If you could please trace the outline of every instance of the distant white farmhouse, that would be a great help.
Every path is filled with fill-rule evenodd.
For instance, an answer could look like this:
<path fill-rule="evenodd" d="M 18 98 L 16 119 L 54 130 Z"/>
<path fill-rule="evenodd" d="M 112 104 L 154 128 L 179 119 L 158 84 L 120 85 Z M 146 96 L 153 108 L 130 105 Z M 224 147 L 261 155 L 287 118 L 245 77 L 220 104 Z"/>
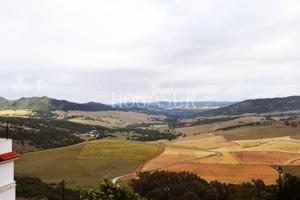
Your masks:
<path fill-rule="evenodd" d="M 14 160 L 16 160 L 19 156 L 16 152 L 12 152 L 12 141 L 13 140 L 0 138 L 0 200 L 15 200 L 16 196 L 16 184 L 14 180 Z"/>

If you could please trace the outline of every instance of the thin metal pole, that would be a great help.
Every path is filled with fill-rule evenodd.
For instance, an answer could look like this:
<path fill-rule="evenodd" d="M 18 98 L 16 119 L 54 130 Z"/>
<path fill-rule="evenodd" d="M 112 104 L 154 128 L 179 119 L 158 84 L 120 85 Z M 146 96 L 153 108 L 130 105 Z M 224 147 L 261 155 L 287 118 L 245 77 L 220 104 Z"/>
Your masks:
<path fill-rule="evenodd" d="M 65 183 L 64 179 L 61 183 L 62 189 L 62 200 L 65 200 Z"/>
<path fill-rule="evenodd" d="M 7 139 L 9 139 L 9 122 L 7 121 L 6 127 L 6 131 Z"/>
<path fill-rule="evenodd" d="M 282 188 L 283 190 L 282 184 L 282 180 L 283 168 L 280 166 L 279 165 L 277 169 L 279 177 L 278 178 L 278 196 L 277 198 L 278 200 L 282 200 L 282 191 L 283 193 Z"/>

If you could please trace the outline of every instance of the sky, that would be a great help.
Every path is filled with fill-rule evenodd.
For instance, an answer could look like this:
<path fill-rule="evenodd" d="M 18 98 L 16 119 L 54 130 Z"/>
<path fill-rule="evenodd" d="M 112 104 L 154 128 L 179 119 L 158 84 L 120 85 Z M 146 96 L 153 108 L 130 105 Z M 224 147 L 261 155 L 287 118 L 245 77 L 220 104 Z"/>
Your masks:
<path fill-rule="evenodd" d="M 131 101 L 152 101 L 161 100 L 184 101 L 237 101 L 248 99 L 300 95 L 300 0 L 123 0 L 62 0 L 1 0 L 0 8 L 0 96 L 10 99 L 34 96 L 46 96 L 78 102 L 96 101 L 106 103 L 113 103 Z"/>

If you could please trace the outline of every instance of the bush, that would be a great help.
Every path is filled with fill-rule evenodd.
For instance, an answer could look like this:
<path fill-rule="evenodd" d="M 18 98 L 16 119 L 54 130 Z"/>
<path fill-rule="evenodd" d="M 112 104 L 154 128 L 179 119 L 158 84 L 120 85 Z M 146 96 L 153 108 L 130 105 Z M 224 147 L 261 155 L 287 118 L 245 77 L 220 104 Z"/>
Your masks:
<path fill-rule="evenodd" d="M 110 180 L 106 178 L 100 184 L 98 189 L 82 189 L 80 193 L 80 199 L 83 200 L 144 200 L 139 195 L 134 192 L 129 188 L 123 187 L 113 184 Z"/>
<path fill-rule="evenodd" d="M 238 185 L 230 184 L 224 184 L 217 181 L 208 183 L 208 182 L 194 174 L 187 172 L 180 172 L 180 173 L 161 171 L 151 173 L 145 172 L 139 174 L 139 179 L 133 180 L 131 184 L 134 190 L 142 196 L 148 199 L 159 200 L 230 200 L 275 200 L 277 195 L 277 186 L 267 186 L 260 180 L 253 181 L 253 184 L 247 183 Z"/>
<path fill-rule="evenodd" d="M 41 199 L 45 198 L 51 200 L 61 200 L 62 198 L 62 189 L 60 185 L 59 184 L 55 184 L 53 185 L 42 182 L 39 178 L 25 177 L 20 178 L 18 177 L 16 178 L 17 186 L 16 191 L 17 197 L 34 198 Z M 69 189 L 65 189 L 65 199 L 68 200 L 79 200 L 79 191 Z"/>

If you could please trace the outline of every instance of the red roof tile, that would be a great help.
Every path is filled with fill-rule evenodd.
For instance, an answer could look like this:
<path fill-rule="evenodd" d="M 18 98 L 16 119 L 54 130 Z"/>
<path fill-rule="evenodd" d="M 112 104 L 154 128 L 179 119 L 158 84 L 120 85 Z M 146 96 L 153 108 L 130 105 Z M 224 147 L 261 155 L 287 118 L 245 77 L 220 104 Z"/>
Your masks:
<path fill-rule="evenodd" d="M 8 153 L 0 154 L 0 162 L 6 161 L 18 158 L 20 155 L 18 153 L 14 152 L 10 152 Z"/>

